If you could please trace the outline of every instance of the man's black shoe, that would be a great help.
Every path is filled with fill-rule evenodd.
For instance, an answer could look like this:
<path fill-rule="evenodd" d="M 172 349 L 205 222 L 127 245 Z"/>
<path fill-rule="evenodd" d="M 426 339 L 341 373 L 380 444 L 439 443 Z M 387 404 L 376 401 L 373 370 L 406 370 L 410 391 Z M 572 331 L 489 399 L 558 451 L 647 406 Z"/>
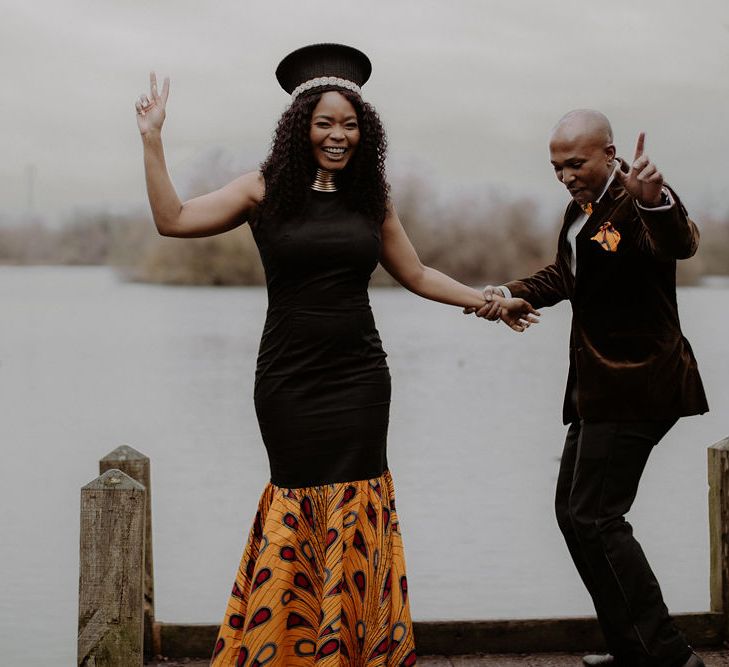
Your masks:
<path fill-rule="evenodd" d="M 583 664 L 590 667 L 596 667 L 607 666 L 618 667 L 614 657 L 610 654 L 591 654 L 583 657 Z"/>
<path fill-rule="evenodd" d="M 583 657 L 583 664 L 589 667 L 597 667 L 606 666 L 619 667 L 619 664 L 611 654 L 591 654 Z M 685 663 L 684 663 L 682 667 L 706 667 L 702 659 L 697 654 L 693 653 Z"/>

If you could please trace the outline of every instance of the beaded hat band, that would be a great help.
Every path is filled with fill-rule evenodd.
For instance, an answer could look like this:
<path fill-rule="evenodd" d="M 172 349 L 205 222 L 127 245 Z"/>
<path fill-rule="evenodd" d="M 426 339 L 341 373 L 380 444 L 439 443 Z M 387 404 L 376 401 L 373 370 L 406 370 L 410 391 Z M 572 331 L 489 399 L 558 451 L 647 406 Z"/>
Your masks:
<path fill-rule="evenodd" d="M 346 89 L 356 93 L 361 96 L 361 88 L 355 83 L 346 79 L 330 76 L 328 77 L 319 77 L 306 81 L 295 88 L 291 93 L 292 100 L 295 100 L 301 93 L 318 87 L 331 86 Z"/>

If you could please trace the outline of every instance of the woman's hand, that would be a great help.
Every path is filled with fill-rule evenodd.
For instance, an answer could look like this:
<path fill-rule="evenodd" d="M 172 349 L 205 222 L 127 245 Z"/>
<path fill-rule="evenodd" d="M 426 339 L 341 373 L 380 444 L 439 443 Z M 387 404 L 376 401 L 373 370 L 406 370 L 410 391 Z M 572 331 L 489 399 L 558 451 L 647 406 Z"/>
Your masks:
<path fill-rule="evenodd" d="M 539 322 L 540 313 L 533 308 L 528 302 L 520 298 L 504 298 L 494 294 L 493 300 L 498 302 L 500 309 L 499 318 L 513 330 L 521 333 L 531 325 Z"/>
<path fill-rule="evenodd" d="M 158 91 L 156 75 L 154 72 L 150 72 L 150 95 L 142 94 L 135 103 L 137 115 L 137 123 L 141 134 L 145 135 L 151 132 L 160 132 L 165 119 L 165 110 L 169 92 L 169 79 L 167 76 L 164 80 L 161 95 Z"/>
<path fill-rule="evenodd" d="M 504 294 L 502 289 L 491 285 L 486 285 L 482 291 L 483 296 L 486 301 L 485 305 L 478 308 L 474 307 L 467 307 L 463 309 L 463 314 L 471 314 L 476 313 L 478 317 L 481 317 L 490 321 L 495 321 L 500 319 L 501 313 L 501 309 L 498 301 L 493 298 L 496 296 L 504 298 Z"/>

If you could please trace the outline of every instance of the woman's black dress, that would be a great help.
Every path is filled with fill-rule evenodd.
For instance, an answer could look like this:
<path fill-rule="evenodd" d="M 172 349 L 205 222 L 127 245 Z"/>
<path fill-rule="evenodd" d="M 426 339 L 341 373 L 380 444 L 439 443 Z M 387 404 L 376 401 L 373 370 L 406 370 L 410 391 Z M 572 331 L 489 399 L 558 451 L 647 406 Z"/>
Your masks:
<path fill-rule="evenodd" d="M 271 665 L 332 667 L 336 665 L 415 665 L 415 655 L 403 550 L 386 453 L 391 379 L 368 299 L 367 285 L 381 253 L 381 225 L 347 208 L 341 194 L 313 192 L 303 215 L 285 221 L 267 220 L 256 225 L 253 232 L 266 271 L 269 305 L 259 352 L 254 393 L 257 414 L 271 469 L 271 481 L 265 488 L 242 559 L 213 656 L 213 665 Z"/>
<path fill-rule="evenodd" d="M 379 262 L 381 225 L 343 207 L 341 194 L 313 192 L 306 215 L 282 222 L 269 221 L 258 226 L 254 232 L 266 273 L 269 307 L 259 352 L 255 388 L 255 404 L 262 435 L 268 454 L 273 485 L 299 487 L 377 477 L 387 469 L 386 446 L 390 396 L 390 377 L 380 339 L 370 307 L 367 290 L 370 275 Z"/>

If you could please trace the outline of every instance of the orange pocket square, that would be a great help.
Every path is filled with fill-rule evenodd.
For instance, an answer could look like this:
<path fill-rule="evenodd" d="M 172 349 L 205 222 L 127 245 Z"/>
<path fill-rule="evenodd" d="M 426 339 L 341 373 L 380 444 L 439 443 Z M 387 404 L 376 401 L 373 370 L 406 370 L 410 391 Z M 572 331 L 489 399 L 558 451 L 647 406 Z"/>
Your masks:
<path fill-rule="evenodd" d="M 614 227 L 611 222 L 607 221 L 601 225 L 598 231 L 591 239 L 599 243 L 599 244 L 605 251 L 612 252 L 616 251 L 621 238 L 620 234 Z"/>

